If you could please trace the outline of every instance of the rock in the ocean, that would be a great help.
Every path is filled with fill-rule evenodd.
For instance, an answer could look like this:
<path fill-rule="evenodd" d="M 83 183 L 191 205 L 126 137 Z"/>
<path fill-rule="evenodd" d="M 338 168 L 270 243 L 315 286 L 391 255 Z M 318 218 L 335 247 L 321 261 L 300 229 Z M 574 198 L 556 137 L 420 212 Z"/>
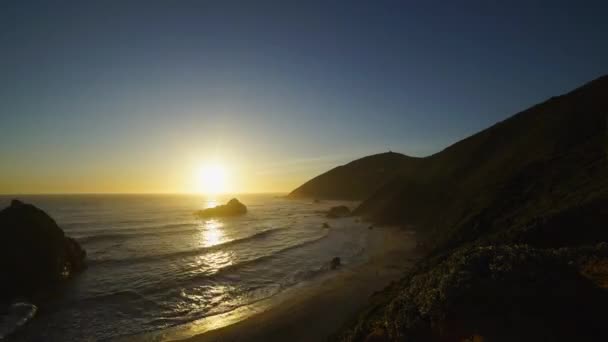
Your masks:
<path fill-rule="evenodd" d="M 32 205 L 24 203 L 18 200 L 13 200 L 10 206 L 0 211 L 0 280 L 0 299 L 9 300 L 18 296 L 29 296 L 85 268 L 86 253 L 78 243 L 73 239 L 66 237 L 63 231 L 49 215 Z"/>
<path fill-rule="evenodd" d="M 330 265 L 330 269 L 332 269 L 333 270 L 338 268 L 341 264 L 341 259 L 339 257 L 335 257 L 331 260 Z"/>
<path fill-rule="evenodd" d="M 329 218 L 337 218 L 346 217 L 350 215 L 351 213 L 349 208 L 345 206 L 336 206 L 334 207 L 333 207 L 327 212 L 326 217 Z"/>
<path fill-rule="evenodd" d="M 86 256 L 86 252 L 75 239 L 66 236 L 65 241 L 68 265 L 67 270 L 74 272 L 80 272 L 86 268 L 86 262 L 85 264 Z"/>
<path fill-rule="evenodd" d="M 237 216 L 242 215 L 247 213 L 247 209 L 245 205 L 240 202 L 235 198 L 232 198 L 227 204 L 214 207 L 198 211 L 196 214 L 201 217 L 205 218 L 214 217 L 220 217 Z"/>

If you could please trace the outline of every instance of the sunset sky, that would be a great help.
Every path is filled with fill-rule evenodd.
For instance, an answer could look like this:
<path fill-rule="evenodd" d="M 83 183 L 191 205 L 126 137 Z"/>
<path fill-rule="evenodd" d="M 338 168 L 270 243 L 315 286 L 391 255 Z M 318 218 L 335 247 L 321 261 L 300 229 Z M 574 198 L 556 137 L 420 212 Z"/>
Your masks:
<path fill-rule="evenodd" d="M 608 72 L 607 2 L 510 1 L 489 5 L 488 1 L 465 2 L 353 1 L 292 2 L 288 1 L 142 1 L 52 2 L 3 1 L 0 5 L 0 193 L 198 192 L 204 168 L 222 167 L 226 192 L 286 192 L 327 169 L 366 155 L 391 150 L 420 157 L 432 154 L 452 143 L 551 96 L 558 95 Z"/>

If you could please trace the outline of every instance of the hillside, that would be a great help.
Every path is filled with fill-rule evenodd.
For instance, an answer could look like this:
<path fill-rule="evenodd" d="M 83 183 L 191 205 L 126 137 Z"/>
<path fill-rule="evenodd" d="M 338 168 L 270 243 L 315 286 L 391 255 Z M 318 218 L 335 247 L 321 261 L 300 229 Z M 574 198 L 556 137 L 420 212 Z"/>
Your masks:
<path fill-rule="evenodd" d="M 398 153 L 388 152 L 365 157 L 335 168 L 310 180 L 290 193 L 289 197 L 296 198 L 335 199 L 358 200 L 364 200 L 376 191 L 389 180 L 393 178 L 401 168 L 414 163 L 419 159 L 408 157 Z"/>
<path fill-rule="evenodd" d="M 608 111 L 608 77 L 603 77 L 567 94 L 546 101 L 453 145 L 409 168 L 405 168 L 357 209 L 357 213 L 376 221 L 400 225 L 416 229 L 421 242 L 431 252 L 397 284 L 376 295 L 369 306 L 337 339 L 345 341 L 373 340 L 380 341 L 410 340 L 415 341 L 537 341 L 608 340 L 602 317 L 608 302 L 608 172 L 606 124 Z"/>
<path fill-rule="evenodd" d="M 455 144 L 434 155 L 401 165 L 399 170 L 356 209 L 355 213 L 376 222 L 415 229 L 427 256 L 399 282 L 373 297 L 369 307 L 335 338 L 344 341 L 477 341 L 608 340 L 602 317 L 608 302 L 608 143 L 607 129 L 608 107 L 608 76 L 603 76 L 565 95 L 552 98 Z"/>
<path fill-rule="evenodd" d="M 608 77 L 602 77 L 568 94 L 550 99 L 457 143 L 409 168 L 403 168 L 399 174 L 358 208 L 357 213 L 377 221 L 413 227 L 432 239 L 435 245 L 456 245 L 486 236 L 529 226 L 538 219 L 551 217 L 564 210 L 602 201 L 608 190 L 606 121 L 608 113 Z"/>

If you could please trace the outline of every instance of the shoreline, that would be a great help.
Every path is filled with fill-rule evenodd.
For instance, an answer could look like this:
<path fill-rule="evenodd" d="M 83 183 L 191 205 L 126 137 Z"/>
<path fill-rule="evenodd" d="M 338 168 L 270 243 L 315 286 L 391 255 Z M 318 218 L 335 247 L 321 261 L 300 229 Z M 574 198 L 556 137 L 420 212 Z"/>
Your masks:
<path fill-rule="evenodd" d="M 368 241 L 369 255 L 368 260 L 356 265 L 344 265 L 335 271 L 288 289 L 277 295 L 226 313 L 205 318 L 183 325 L 148 334 L 124 339 L 131 341 L 187 341 L 191 342 L 264 340 L 269 341 L 285 340 L 286 335 L 292 341 L 323 340 L 335 333 L 348 322 L 352 320 L 369 302 L 370 296 L 402 277 L 405 271 L 413 266 L 417 258 L 415 233 L 394 227 L 376 227 L 370 231 Z"/>

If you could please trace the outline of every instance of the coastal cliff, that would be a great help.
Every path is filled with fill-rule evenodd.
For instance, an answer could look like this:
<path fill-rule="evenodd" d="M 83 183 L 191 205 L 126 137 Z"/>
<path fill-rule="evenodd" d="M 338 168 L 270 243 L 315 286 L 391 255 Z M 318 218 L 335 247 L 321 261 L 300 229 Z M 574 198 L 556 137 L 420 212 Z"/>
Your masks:
<path fill-rule="evenodd" d="M 375 296 L 370 307 L 335 338 L 346 341 L 373 340 L 453 341 L 462 340 L 559 340 L 606 337 L 601 327 L 601 310 L 607 303 L 608 256 L 605 243 L 608 239 L 608 162 L 607 154 L 608 77 L 603 76 L 565 95 L 552 98 L 457 143 L 434 155 L 399 165 L 378 189 L 369 194 L 354 213 L 377 223 L 395 225 L 416 230 L 420 242 L 428 256 L 400 281 Z M 335 178 L 334 182 L 357 177 L 353 174 Z M 333 193 L 336 198 L 348 198 L 351 193 Z M 314 198 L 322 193 L 311 191 L 307 195 Z M 347 187 L 350 180 L 334 187 Z"/>

